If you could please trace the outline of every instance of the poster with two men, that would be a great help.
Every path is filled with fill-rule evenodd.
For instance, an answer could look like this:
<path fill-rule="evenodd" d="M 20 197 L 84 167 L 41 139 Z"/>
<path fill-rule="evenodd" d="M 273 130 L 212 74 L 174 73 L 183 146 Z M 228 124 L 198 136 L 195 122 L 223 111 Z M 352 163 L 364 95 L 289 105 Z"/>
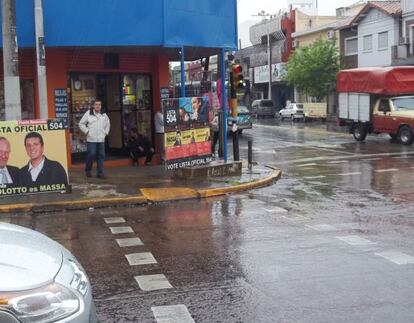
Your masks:
<path fill-rule="evenodd" d="M 20 121 L 8 121 L 0 122 L 0 197 L 4 196 L 50 192 L 62 192 L 67 190 L 68 184 L 68 172 L 65 127 L 64 123 L 60 120 L 22 120 Z"/>
<path fill-rule="evenodd" d="M 164 140 L 166 167 L 171 170 L 179 168 L 189 167 L 206 164 L 212 162 L 211 149 L 211 140 L 210 125 L 211 113 L 209 97 L 204 96 L 202 97 L 188 97 L 163 100 L 164 122 L 165 133 Z"/>

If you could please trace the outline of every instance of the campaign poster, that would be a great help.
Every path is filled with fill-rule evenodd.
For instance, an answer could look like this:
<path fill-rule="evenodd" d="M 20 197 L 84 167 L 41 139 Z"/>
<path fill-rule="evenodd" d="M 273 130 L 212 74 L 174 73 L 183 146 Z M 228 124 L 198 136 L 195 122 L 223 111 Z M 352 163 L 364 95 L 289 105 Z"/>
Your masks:
<path fill-rule="evenodd" d="M 65 129 L 66 125 L 63 120 L 22 120 L 20 121 L 6 121 L 0 122 L 0 197 L 15 195 L 66 191 L 69 184 L 67 158 Z"/>
<path fill-rule="evenodd" d="M 209 123 L 210 111 L 210 103 L 208 95 L 201 97 L 188 97 L 176 99 L 163 100 L 165 132 L 165 147 L 166 163 L 167 169 L 173 169 L 205 164 L 212 161 L 211 154 L 211 139 Z"/>

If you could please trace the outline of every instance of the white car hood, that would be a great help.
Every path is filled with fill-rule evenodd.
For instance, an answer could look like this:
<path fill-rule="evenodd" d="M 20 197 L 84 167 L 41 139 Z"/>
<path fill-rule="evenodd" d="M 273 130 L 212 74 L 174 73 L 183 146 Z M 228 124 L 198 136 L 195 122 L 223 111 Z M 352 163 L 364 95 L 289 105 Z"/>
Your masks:
<path fill-rule="evenodd" d="M 62 252 L 61 248 L 57 243 L 43 235 L 35 231 L 11 224 L 0 223 L 0 292 L 26 290 L 36 288 L 47 284 L 53 281 L 61 266 L 62 262 Z"/>

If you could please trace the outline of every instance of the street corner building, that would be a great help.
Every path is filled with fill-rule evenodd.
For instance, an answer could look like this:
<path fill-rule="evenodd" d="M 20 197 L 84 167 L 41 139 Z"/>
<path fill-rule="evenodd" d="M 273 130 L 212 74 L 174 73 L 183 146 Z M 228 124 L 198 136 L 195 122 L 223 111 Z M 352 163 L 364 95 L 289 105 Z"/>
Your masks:
<path fill-rule="evenodd" d="M 65 133 L 67 145 L 67 167 L 80 167 L 86 156 L 86 139 L 80 130 L 78 124 L 84 113 L 90 109 L 95 99 L 103 100 L 103 110 L 111 120 L 111 130 L 106 140 L 107 164 L 122 166 L 131 163 L 128 157 L 127 136 L 132 128 L 155 142 L 154 115 L 160 110 L 161 102 L 169 88 L 169 63 L 183 59 L 189 61 L 237 49 L 237 0 L 158 0 L 148 1 L 125 0 L 121 2 L 110 0 L 89 0 L 75 2 L 71 0 L 42 0 L 44 38 L 38 40 L 44 42 L 45 50 L 42 64 L 46 69 L 47 95 L 48 106 L 47 111 L 49 119 L 65 119 L 67 126 Z M 16 26 L 19 49 L 19 71 L 22 102 L 22 120 L 40 119 L 40 107 L 38 94 L 36 38 L 35 0 L 15 0 Z M 3 64 L 0 68 L 0 120 L 4 120 L 5 110 Z"/>

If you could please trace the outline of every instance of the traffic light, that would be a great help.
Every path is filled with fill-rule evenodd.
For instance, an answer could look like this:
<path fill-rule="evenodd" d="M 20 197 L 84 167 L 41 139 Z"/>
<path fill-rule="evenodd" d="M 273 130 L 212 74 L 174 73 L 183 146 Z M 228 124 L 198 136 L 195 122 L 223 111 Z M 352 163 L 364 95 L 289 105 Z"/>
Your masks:
<path fill-rule="evenodd" d="M 242 66 L 237 64 L 234 64 L 233 67 L 234 86 L 234 88 L 236 91 L 244 88 L 244 83 L 242 71 Z"/>

